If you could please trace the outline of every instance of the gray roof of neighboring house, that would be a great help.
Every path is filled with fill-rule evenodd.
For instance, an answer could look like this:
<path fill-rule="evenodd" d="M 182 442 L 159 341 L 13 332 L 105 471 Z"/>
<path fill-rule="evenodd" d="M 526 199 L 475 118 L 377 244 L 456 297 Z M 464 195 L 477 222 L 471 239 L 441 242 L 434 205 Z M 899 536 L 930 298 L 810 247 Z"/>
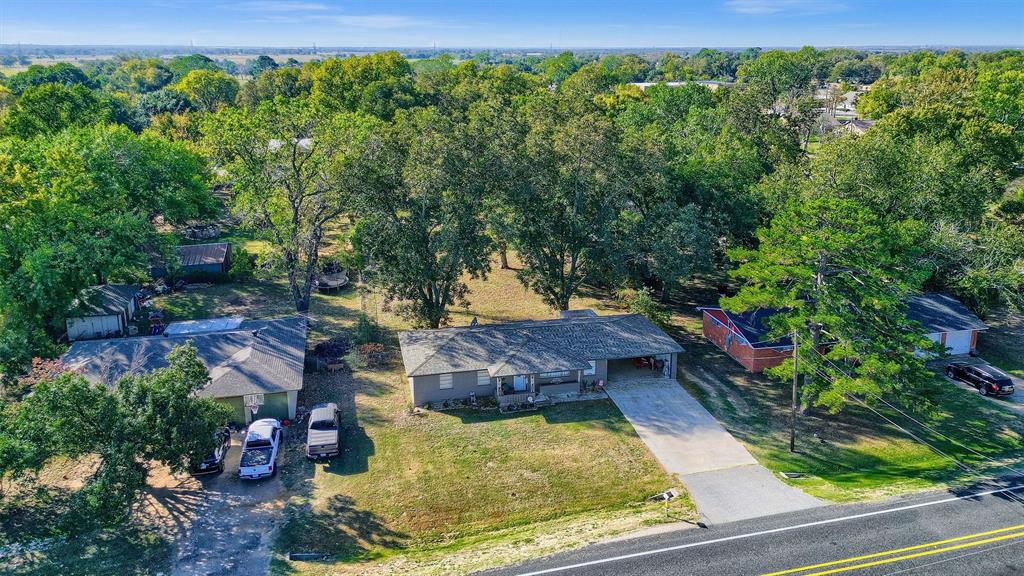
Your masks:
<path fill-rule="evenodd" d="M 921 323 L 929 333 L 951 332 L 969 330 L 982 330 L 987 329 L 987 325 L 957 299 L 945 293 L 926 293 L 921 295 L 913 297 L 908 304 L 908 318 Z"/>
<path fill-rule="evenodd" d="M 250 320 L 242 322 L 236 329 L 174 336 L 154 336 L 74 342 L 62 359 L 69 368 L 83 374 L 90 380 L 112 385 L 124 374 L 146 372 L 167 366 L 166 355 L 176 346 L 192 340 L 200 359 L 210 371 L 211 382 L 200 392 L 201 396 L 220 398 L 239 396 L 252 393 L 271 393 L 302 389 L 307 324 L 305 318 L 296 316 L 272 320 Z"/>
<path fill-rule="evenodd" d="M 456 372 L 487 370 L 491 376 L 523 374 L 588 368 L 590 360 L 617 359 L 681 352 L 683 348 L 641 314 L 604 316 L 572 315 L 568 318 L 549 320 L 527 321 L 402 332 L 399 337 L 407 377 Z"/>
<path fill-rule="evenodd" d="M 221 264 L 225 262 L 230 248 L 230 243 L 211 243 L 207 244 L 187 245 L 176 247 L 182 266 L 192 266 L 216 264 Z"/>
<path fill-rule="evenodd" d="M 129 309 L 130 304 L 136 293 L 140 291 L 140 286 L 120 284 L 107 284 L 84 289 L 72 304 L 69 316 L 73 317 L 101 316 L 119 314 Z"/>

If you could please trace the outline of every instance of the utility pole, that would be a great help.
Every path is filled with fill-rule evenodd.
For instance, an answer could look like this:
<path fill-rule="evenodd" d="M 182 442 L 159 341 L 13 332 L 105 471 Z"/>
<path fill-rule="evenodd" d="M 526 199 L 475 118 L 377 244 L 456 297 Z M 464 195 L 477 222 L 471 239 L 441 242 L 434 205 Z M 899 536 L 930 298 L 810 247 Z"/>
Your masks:
<path fill-rule="evenodd" d="M 798 399 L 798 333 L 795 329 L 792 334 L 793 354 L 793 373 L 791 402 L 790 425 L 790 452 L 796 452 L 795 447 L 797 409 Z"/>

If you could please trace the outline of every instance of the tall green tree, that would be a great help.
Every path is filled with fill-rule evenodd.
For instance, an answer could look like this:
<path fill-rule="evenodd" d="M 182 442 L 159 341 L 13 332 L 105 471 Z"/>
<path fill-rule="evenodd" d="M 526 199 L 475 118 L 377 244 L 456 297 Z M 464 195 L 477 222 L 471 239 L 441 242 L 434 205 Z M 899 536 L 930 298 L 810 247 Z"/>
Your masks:
<path fill-rule="evenodd" d="M 500 195 L 499 208 L 493 212 L 492 228 L 516 250 L 524 265 L 518 274 L 521 281 L 540 295 L 547 304 L 559 310 L 568 310 L 570 300 L 588 279 L 594 280 L 613 258 L 614 240 L 612 228 L 623 198 L 623 185 L 618 164 L 616 131 L 611 121 L 595 108 L 580 114 L 587 107 L 578 101 L 566 102 L 547 92 L 537 92 L 521 110 L 513 132 L 520 134 L 518 147 L 506 145 L 505 156 L 515 162 L 516 176 Z"/>
<path fill-rule="evenodd" d="M 347 113 L 325 115 L 307 100 L 263 102 L 252 111 L 235 108 L 225 109 L 207 119 L 202 126 L 206 141 L 231 182 L 233 210 L 253 229 L 271 243 L 273 256 L 287 274 L 294 305 L 298 311 L 308 310 L 321 246 L 327 227 L 341 216 L 353 211 L 359 198 L 373 197 L 391 183 L 386 176 L 391 169 L 382 137 L 385 127 L 382 122 L 365 114 Z"/>
<path fill-rule="evenodd" d="M 30 87 L 24 90 L 0 121 L 0 127 L 3 135 L 16 136 L 22 138 L 29 138 L 38 134 L 51 134 L 69 127 L 81 127 L 115 120 L 115 114 L 110 99 L 80 84 L 66 85 L 52 83 Z"/>
<path fill-rule="evenodd" d="M 417 101 L 411 66 L 398 52 L 390 51 L 364 56 L 354 56 L 343 59 L 333 58 L 320 63 L 312 73 L 312 99 L 319 108 L 328 112 L 361 111 L 388 119 L 399 109 L 412 107 Z"/>
<path fill-rule="evenodd" d="M 373 281 L 381 286 L 389 299 L 399 301 L 399 311 L 417 325 L 436 328 L 447 321 L 449 306 L 465 303 L 468 290 L 464 277 L 486 275 L 493 246 L 487 233 L 483 210 L 491 164 L 478 127 L 459 117 L 446 116 L 429 107 L 397 115 L 396 137 L 404 150 L 400 184 L 370 198 L 364 209 L 366 229 L 363 249 L 371 250 L 376 268 Z"/>
<path fill-rule="evenodd" d="M 737 295 L 721 300 L 724 308 L 739 312 L 761 308 L 782 310 L 772 318 L 772 337 L 783 337 L 796 333 L 799 341 L 799 369 L 804 378 L 803 401 L 837 411 L 845 405 L 851 395 L 861 397 L 884 394 L 910 401 L 931 375 L 913 350 L 932 346 L 923 336 L 923 329 L 906 319 L 907 301 L 921 286 L 929 273 L 920 258 L 927 230 L 917 221 L 886 222 L 858 203 L 823 196 L 793 200 L 759 232 L 757 249 L 732 249 L 729 257 L 738 265 L 730 274 L 744 282 Z M 769 372 L 785 382 L 794 373 L 791 359 Z"/>
<path fill-rule="evenodd" d="M 222 106 L 229 106 L 234 103 L 239 89 L 239 84 L 236 80 L 222 71 L 198 70 L 193 70 L 180 79 L 174 86 L 176 90 L 184 94 L 201 110 L 212 113 Z"/>
<path fill-rule="evenodd" d="M 33 356 L 51 351 L 45 342 L 61 334 L 68 308 L 81 289 L 109 280 L 130 280 L 144 275 L 151 258 L 171 255 L 155 228 L 158 216 L 172 225 L 216 214 L 216 203 L 209 193 L 205 162 L 181 146 L 152 136 L 138 136 L 123 127 L 107 125 L 66 131 L 55 136 L 39 136 L 29 140 L 11 139 L 0 140 L 0 225 L 5 231 L 0 240 L 0 370 L 9 377 L 19 374 Z"/>
<path fill-rule="evenodd" d="M 190 342 L 172 351 L 167 357 L 168 367 L 141 375 L 125 376 L 112 391 L 103 385 L 90 383 L 72 372 L 35 385 L 32 394 L 14 406 L 0 423 L 0 443 L 5 453 L 0 472 L 19 475 L 27 471 L 36 471 L 58 456 L 74 459 L 86 456 L 96 456 L 99 465 L 72 498 L 78 514 L 72 518 L 111 523 L 123 520 L 145 485 L 148 473 L 147 462 L 159 462 L 178 472 L 186 471 L 192 463 L 202 460 L 216 445 L 215 433 L 230 417 L 231 412 L 227 405 L 196 395 L 209 381 L 207 370 L 197 356 L 197 349 Z M 79 524 L 64 526 L 70 530 L 81 529 Z"/>
<path fill-rule="evenodd" d="M 81 69 L 69 63 L 58 63 L 48 66 L 35 64 L 30 66 L 25 70 L 13 75 L 6 80 L 6 84 L 15 94 L 19 94 L 31 87 L 41 86 L 47 84 L 58 84 L 68 87 L 75 85 L 81 85 L 87 88 L 93 88 L 93 83 Z"/>

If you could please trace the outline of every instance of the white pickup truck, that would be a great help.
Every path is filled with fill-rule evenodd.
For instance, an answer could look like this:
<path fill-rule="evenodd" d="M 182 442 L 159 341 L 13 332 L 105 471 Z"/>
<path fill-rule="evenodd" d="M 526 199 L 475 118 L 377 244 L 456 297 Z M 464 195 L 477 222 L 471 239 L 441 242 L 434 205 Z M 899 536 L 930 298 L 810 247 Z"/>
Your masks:
<path fill-rule="evenodd" d="M 333 403 L 316 404 L 310 412 L 307 434 L 307 458 L 329 458 L 340 454 L 340 446 L 338 412 L 337 405 Z"/>
<path fill-rule="evenodd" d="M 282 434 L 281 423 L 275 419 L 268 418 L 255 421 L 250 424 L 242 448 L 242 454 L 239 466 L 239 477 L 243 479 L 257 479 L 269 477 L 274 474 L 274 465 L 281 448 Z"/>

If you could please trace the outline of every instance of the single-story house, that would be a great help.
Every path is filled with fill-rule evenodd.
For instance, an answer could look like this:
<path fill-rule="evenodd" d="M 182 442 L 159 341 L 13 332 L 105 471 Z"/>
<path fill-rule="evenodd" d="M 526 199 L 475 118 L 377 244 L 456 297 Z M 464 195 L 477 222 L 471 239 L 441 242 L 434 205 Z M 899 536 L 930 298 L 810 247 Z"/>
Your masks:
<path fill-rule="evenodd" d="M 841 129 L 856 135 L 862 135 L 875 124 L 875 121 L 866 119 L 855 118 L 842 123 L 841 124 Z"/>
<path fill-rule="evenodd" d="M 767 319 L 779 311 L 775 309 L 756 309 L 740 314 L 727 311 L 719 307 L 698 307 L 703 314 L 703 332 L 704 336 L 751 372 L 759 372 L 779 364 L 792 355 L 792 341 L 787 337 L 770 339 Z M 988 327 L 962 303 L 948 294 L 938 293 L 926 293 L 910 298 L 907 317 L 922 324 L 929 339 L 946 345 L 948 353 L 952 355 L 967 354 L 975 349 L 979 332 Z"/>
<path fill-rule="evenodd" d="M 563 314 L 559 319 L 486 324 L 404 332 L 398 335 L 412 402 L 417 406 L 452 399 L 464 399 L 472 396 L 496 396 L 501 407 L 529 403 L 558 395 L 578 393 L 582 382 L 608 381 L 637 366 L 665 377 L 674 377 L 676 370 L 677 355 L 683 348 L 641 314 L 599 316 L 587 310 Z"/>
<path fill-rule="evenodd" d="M 74 342 L 62 359 L 68 368 L 82 374 L 92 381 L 112 386 L 122 376 L 129 373 L 142 373 L 167 366 L 166 355 L 176 346 L 190 341 L 196 346 L 199 358 L 210 371 L 210 382 L 199 392 L 200 396 L 212 397 L 229 405 L 234 411 L 234 420 L 239 423 L 249 423 L 254 415 L 244 407 L 245 395 L 262 395 L 263 403 L 257 410 L 257 418 L 268 417 L 282 419 L 295 417 L 298 391 L 302 388 L 307 324 L 305 317 L 295 316 L 271 320 L 239 320 L 232 317 L 219 322 L 180 323 L 187 325 L 167 335 Z"/>
<path fill-rule="evenodd" d="M 187 276 L 199 274 L 213 275 L 229 273 L 231 258 L 231 243 L 210 243 L 206 244 L 186 245 L 177 247 L 182 273 Z"/>
<path fill-rule="evenodd" d="M 136 295 L 141 291 L 139 286 L 120 284 L 107 284 L 84 289 L 73 303 L 66 321 L 67 337 L 71 341 L 119 336 L 126 335 L 129 323 L 133 320 L 138 306 Z"/>
<path fill-rule="evenodd" d="M 927 293 L 914 297 L 908 304 L 908 318 L 922 324 L 926 330 L 926 336 L 931 340 L 945 345 L 948 353 L 952 355 L 968 354 L 976 348 L 978 335 L 981 331 L 987 330 L 987 325 L 957 299 L 945 293 Z"/>
<path fill-rule="evenodd" d="M 767 337 L 770 330 L 766 320 L 779 311 L 775 309 L 756 309 L 739 314 L 727 311 L 719 307 L 698 307 L 703 314 L 703 336 L 718 347 L 751 372 L 759 372 L 782 363 L 785 358 L 792 355 L 792 341 L 788 337 L 773 339 Z"/>

